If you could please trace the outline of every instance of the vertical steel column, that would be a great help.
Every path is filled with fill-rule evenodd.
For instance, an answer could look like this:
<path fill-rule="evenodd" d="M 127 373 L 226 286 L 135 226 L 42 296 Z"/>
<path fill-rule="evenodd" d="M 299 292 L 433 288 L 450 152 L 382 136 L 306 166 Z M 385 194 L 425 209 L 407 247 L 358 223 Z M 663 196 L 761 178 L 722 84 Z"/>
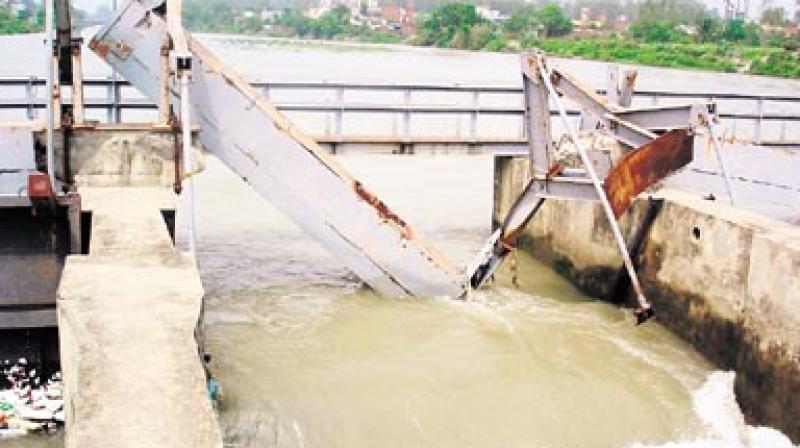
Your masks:
<path fill-rule="evenodd" d="M 620 101 L 620 90 L 619 71 L 619 67 L 614 64 L 609 64 L 608 69 L 607 87 L 606 98 L 610 104 L 618 105 Z"/>
<path fill-rule="evenodd" d="M 169 83 L 171 71 L 169 57 L 169 41 L 168 37 L 164 37 L 166 42 L 161 46 L 161 87 L 160 98 L 158 106 L 159 117 L 158 122 L 160 125 L 167 126 L 170 119 L 170 92 Z"/>
<path fill-rule="evenodd" d="M 53 0 L 45 0 L 45 11 L 46 57 L 47 95 L 46 99 L 47 103 L 47 140 L 46 157 L 47 173 L 50 179 L 52 190 L 56 192 L 55 177 L 54 133 L 55 121 L 54 84 L 54 71 L 53 58 L 54 48 L 53 33 L 54 5 Z"/>
<path fill-rule="evenodd" d="M 82 38 L 73 39 L 71 51 L 73 72 L 72 81 L 72 90 L 73 124 L 76 126 L 83 126 L 85 123 L 85 115 L 84 92 L 83 85 L 81 47 Z"/>
<path fill-rule="evenodd" d="M 638 71 L 633 69 L 629 70 L 625 70 L 623 76 L 623 80 L 620 93 L 619 104 L 624 107 L 631 107 L 632 103 L 633 96 L 635 88 L 635 83 L 638 75 Z"/>
<path fill-rule="evenodd" d="M 61 126 L 62 116 L 62 107 L 61 84 L 58 74 L 58 51 L 54 44 L 52 55 L 52 65 L 51 70 L 53 71 L 52 86 L 52 92 L 51 92 L 53 104 L 53 119 L 54 127 L 57 128 Z"/>
<path fill-rule="evenodd" d="M 550 159 L 552 142 L 549 93 L 541 81 L 542 75 L 536 62 L 541 55 L 540 53 L 522 55 L 520 62 L 523 76 L 524 112 L 524 126 L 526 127 L 529 145 L 529 157 L 531 164 L 531 175 L 543 175 L 548 173 L 551 164 Z"/>
<path fill-rule="evenodd" d="M 196 254 L 196 243 L 197 239 L 196 230 L 195 193 L 193 178 L 192 178 L 194 169 L 193 165 L 192 148 L 191 115 L 189 96 L 189 71 L 185 70 L 180 73 L 181 109 L 181 114 L 184 172 L 187 177 L 186 194 L 188 195 L 189 211 L 188 221 L 189 225 L 189 250 Z"/>
<path fill-rule="evenodd" d="M 167 28 L 172 41 L 176 67 L 175 72 L 178 77 L 180 92 L 180 108 L 182 132 L 182 149 L 184 168 L 184 177 L 186 181 L 186 192 L 188 199 L 189 250 L 196 254 L 196 243 L 197 239 L 196 228 L 195 193 L 193 177 L 194 171 L 193 163 L 191 121 L 191 103 L 189 97 L 189 84 L 193 66 L 192 56 L 189 51 L 188 44 L 181 22 L 181 11 L 182 5 L 180 0 L 167 0 Z"/>
<path fill-rule="evenodd" d="M 580 156 L 581 161 L 590 178 L 602 205 L 624 264 L 631 281 L 639 307 L 636 311 L 637 319 L 640 323 L 652 316 L 653 312 L 651 306 L 645 297 L 625 241 L 617 222 L 615 215 L 604 190 L 602 184 L 586 151 L 579 139 L 576 131 L 569 119 L 563 103 L 551 83 L 549 73 L 545 67 L 542 58 L 536 59 L 542 80 L 550 94 L 555 99 L 560 116 L 567 131 Z"/>

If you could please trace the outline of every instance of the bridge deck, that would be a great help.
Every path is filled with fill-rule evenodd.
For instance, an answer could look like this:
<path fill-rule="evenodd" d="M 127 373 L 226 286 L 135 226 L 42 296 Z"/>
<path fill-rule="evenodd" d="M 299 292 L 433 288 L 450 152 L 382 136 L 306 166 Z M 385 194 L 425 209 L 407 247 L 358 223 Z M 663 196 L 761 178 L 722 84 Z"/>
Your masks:
<path fill-rule="evenodd" d="M 201 307 L 203 289 L 192 257 L 174 250 L 160 213 L 162 193 L 154 189 L 86 189 L 81 192 L 85 205 L 94 212 L 90 255 L 68 257 L 58 294 L 58 311 L 63 373 L 66 385 L 66 446 L 86 448 L 105 447 L 222 447 L 218 423 L 206 394 L 204 373 L 199 361 L 194 333 Z"/>

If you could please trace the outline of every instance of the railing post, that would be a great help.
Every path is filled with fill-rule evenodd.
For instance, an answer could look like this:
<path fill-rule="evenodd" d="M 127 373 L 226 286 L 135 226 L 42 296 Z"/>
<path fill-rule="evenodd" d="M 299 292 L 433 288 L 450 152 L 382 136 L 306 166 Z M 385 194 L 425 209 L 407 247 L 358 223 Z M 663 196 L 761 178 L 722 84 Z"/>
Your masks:
<path fill-rule="evenodd" d="M 115 77 L 116 76 L 112 75 L 107 78 L 108 82 L 106 89 L 106 112 L 107 116 L 106 121 L 109 123 L 114 123 L 114 91 Z"/>
<path fill-rule="evenodd" d="M 786 119 L 782 119 L 781 122 L 780 137 L 779 141 L 781 142 L 785 142 L 786 140 Z M 783 114 L 785 118 L 786 117 L 788 116 L 788 111 L 784 110 Z"/>
<path fill-rule="evenodd" d="M 404 102 L 403 123 L 402 136 L 403 140 L 407 141 L 411 141 L 411 113 L 410 109 L 412 93 L 412 88 L 407 88 L 404 93 Z"/>
<path fill-rule="evenodd" d="M 113 84 L 114 104 L 114 123 L 118 124 L 122 122 L 122 112 L 120 102 L 121 104 L 121 91 L 122 87 L 119 82 L 115 79 Z"/>
<path fill-rule="evenodd" d="M 34 79 L 36 79 L 32 76 L 28 78 L 28 81 L 25 87 L 26 89 L 26 96 L 28 104 L 27 107 L 27 117 L 30 121 L 36 118 L 35 107 L 35 100 L 36 100 L 34 92 Z"/>
<path fill-rule="evenodd" d="M 757 101 L 757 113 L 758 117 L 756 123 L 754 135 L 754 139 L 755 143 L 760 143 L 761 141 L 762 126 L 763 120 L 763 101 L 764 103 L 763 97 L 759 97 Z"/>
<path fill-rule="evenodd" d="M 344 87 L 337 87 L 336 94 L 336 100 L 339 107 L 338 108 L 335 114 L 335 134 L 336 140 L 341 141 L 343 137 L 343 126 L 344 104 Z"/>
<path fill-rule="evenodd" d="M 473 110 L 471 114 L 470 127 L 470 137 L 473 142 L 477 142 L 478 134 L 479 105 L 480 97 L 480 93 L 478 90 L 474 90 L 472 98 L 472 104 Z"/>

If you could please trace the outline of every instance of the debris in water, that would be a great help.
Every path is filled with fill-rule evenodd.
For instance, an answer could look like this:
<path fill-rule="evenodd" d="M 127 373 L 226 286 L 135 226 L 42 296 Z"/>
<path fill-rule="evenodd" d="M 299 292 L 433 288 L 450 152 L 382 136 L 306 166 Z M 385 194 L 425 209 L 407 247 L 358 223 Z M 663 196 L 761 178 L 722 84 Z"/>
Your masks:
<path fill-rule="evenodd" d="M 25 358 L 21 358 L 14 362 L 6 359 L 2 365 L 2 379 L 7 387 L 0 390 L 0 439 L 22 436 L 36 432 L 53 432 L 64 422 L 63 399 L 63 384 L 60 372 L 56 372 L 46 383 L 42 385 L 36 369 L 30 368 Z"/>

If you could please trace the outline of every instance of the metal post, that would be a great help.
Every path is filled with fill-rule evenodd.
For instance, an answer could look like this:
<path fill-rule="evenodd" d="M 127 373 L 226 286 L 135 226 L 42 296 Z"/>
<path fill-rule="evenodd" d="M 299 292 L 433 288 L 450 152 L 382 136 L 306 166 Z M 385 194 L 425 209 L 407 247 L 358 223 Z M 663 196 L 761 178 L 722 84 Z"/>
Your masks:
<path fill-rule="evenodd" d="M 624 107 L 631 107 L 635 85 L 638 74 L 638 70 L 625 70 L 623 75 L 623 79 L 620 94 L 619 104 Z"/>
<path fill-rule="evenodd" d="M 47 90 L 47 140 L 46 157 L 47 173 L 50 179 L 53 191 L 56 191 L 55 178 L 54 130 L 55 114 L 53 100 L 54 89 L 53 88 L 54 82 L 53 50 L 54 46 L 53 39 L 53 29 L 54 7 L 53 0 L 45 0 L 45 26 L 47 54 L 46 62 Z"/>
<path fill-rule="evenodd" d="M 761 138 L 763 118 L 763 101 L 764 103 L 763 97 L 759 97 L 757 101 L 757 113 L 758 117 L 756 123 L 754 135 L 754 143 L 761 143 Z"/>
<path fill-rule="evenodd" d="M 564 126 L 578 151 L 583 165 L 592 182 L 598 197 L 602 205 L 624 263 L 629 275 L 639 306 L 637 317 L 641 323 L 653 314 L 651 306 L 645 297 L 639 280 L 628 251 L 626 243 L 618 225 L 615 215 L 592 163 L 585 149 L 579 139 L 576 131 L 568 116 L 562 101 L 555 90 L 550 80 L 550 75 L 543 63 L 542 58 L 538 56 L 537 61 L 541 77 L 551 96 L 555 101 Z"/>
<path fill-rule="evenodd" d="M 782 120 L 781 121 L 780 137 L 779 141 L 781 142 L 785 142 L 786 138 L 786 119 Z M 789 112 L 785 110 L 784 111 L 783 113 L 784 117 L 788 116 Z"/>
<path fill-rule="evenodd" d="M 170 91 L 169 84 L 171 68 L 170 70 L 169 51 L 169 41 L 167 37 L 165 37 L 165 41 L 162 45 L 161 50 L 161 85 L 160 98 L 158 106 L 159 117 L 158 124 L 166 127 L 169 123 L 170 117 Z"/>
<path fill-rule="evenodd" d="M 608 67 L 607 89 L 606 96 L 609 104 L 618 105 L 620 101 L 620 92 L 619 71 L 619 67 L 614 64 L 610 64 Z"/>
<path fill-rule="evenodd" d="M 114 123 L 114 109 L 113 105 L 114 101 L 114 85 L 116 81 L 116 75 L 114 74 L 108 77 L 109 82 L 106 87 L 106 112 L 107 116 L 106 119 L 107 123 Z"/>
<path fill-rule="evenodd" d="M 196 230 L 195 193 L 193 178 L 192 138 L 191 125 L 191 116 L 189 96 L 189 72 L 185 71 L 179 75 L 180 77 L 181 103 L 181 115 L 184 171 L 186 178 L 186 193 L 188 196 L 188 215 L 189 250 L 196 254 L 196 243 L 197 239 Z"/>
<path fill-rule="evenodd" d="M 28 101 L 27 110 L 27 119 L 31 120 L 35 119 L 35 101 L 36 99 L 34 93 L 33 82 L 35 78 L 32 75 L 28 80 L 28 81 L 25 87 L 26 91 L 27 103 Z"/>
<path fill-rule="evenodd" d="M 196 243 L 197 239 L 196 230 L 195 194 L 193 178 L 194 172 L 192 152 L 191 111 L 191 104 L 189 96 L 190 79 L 193 67 L 193 61 L 188 47 L 188 43 L 181 24 L 181 0 L 167 0 L 167 26 L 169 34 L 172 39 L 176 65 L 175 73 L 177 74 L 180 86 L 180 108 L 182 131 L 182 151 L 184 167 L 184 177 L 186 181 L 186 193 L 188 197 L 188 216 L 189 250 L 196 254 Z"/>
<path fill-rule="evenodd" d="M 344 87 L 339 87 L 336 91 L 336 99 L 338 107 L 335 113 L 335 132 L 336 140 L 340 141 L 342 140 L 343 128 L 344 101 Z"/>
<path fill-rule="evenodd" d="M 83 85 L 81 49 L 82 39 L 75 39 L 72 43 L 71 53 L 72 57 L 73 79 L 72 88 L 73 122 L 74 126 L 83 126 L 85 123 L 85 116 L 84 93 Z"/>
<path fill-rule="evenodd" d="M 521 59 L 521 69 L 523 76 L 523 93 L 524 123 L 528 144 L 528 152 L 532 176 L 547 174 L 551 166 L 552 140 L 550 105 L 550 100 L 547 88 L 542 84 L 541 79 L 544 75 L 540 73 L 537 64 L 530 61 L 533 59 L 538 61 L 540 54 L 523 55 Z"/>
<path fill-rule="evenodd" d="M 474 90 L 472 99 L 473 111 L 471 114 L 470 127 L 470 137 L 473 142 L 477 142 L 478 134 L 478 128 L 480 92 L 478 90 Z"/>
<path fill-rule="evenodd" d="M 716 126 L 711 117 L 707 117 L 707 127 L 714 146 L 716 156 L 722 177 L 732 206 L 736 206 L 736 200 L 729 174 L 728 174 L 722 153 L 722 135 L 717 135 Z"/>
<path fill-rule="evenodd" d="M 51 70 L 53 70 L 53 77 L 51 81 L 52 87 L 51 93 L 53 105 L 53 118 L 54 128 L 58 128 L 61 126 L 62 116 L 62 101 L 60 80 L 57 73 L 58 61 L 57 50 L 53 47 L 52 58 L 52 63 Z"/>
<path fill-rule="evenodd" d="M 122 87 L 116 78 L 115 78 L 113 82 L 113 122 L 117 124 L 122 123 L 122 113 L 120 104 L 121 100 L 121 91 Z"/>
<path fill-rule="evenodd" d="M 403 122 L 402 139 L 405 141 L 410 141 L 411 137 L 411 114 L 410 109 L 412 93 L 411 87 L 404 91 L 404 103 L 405 109 L 403 113 Z"/>

